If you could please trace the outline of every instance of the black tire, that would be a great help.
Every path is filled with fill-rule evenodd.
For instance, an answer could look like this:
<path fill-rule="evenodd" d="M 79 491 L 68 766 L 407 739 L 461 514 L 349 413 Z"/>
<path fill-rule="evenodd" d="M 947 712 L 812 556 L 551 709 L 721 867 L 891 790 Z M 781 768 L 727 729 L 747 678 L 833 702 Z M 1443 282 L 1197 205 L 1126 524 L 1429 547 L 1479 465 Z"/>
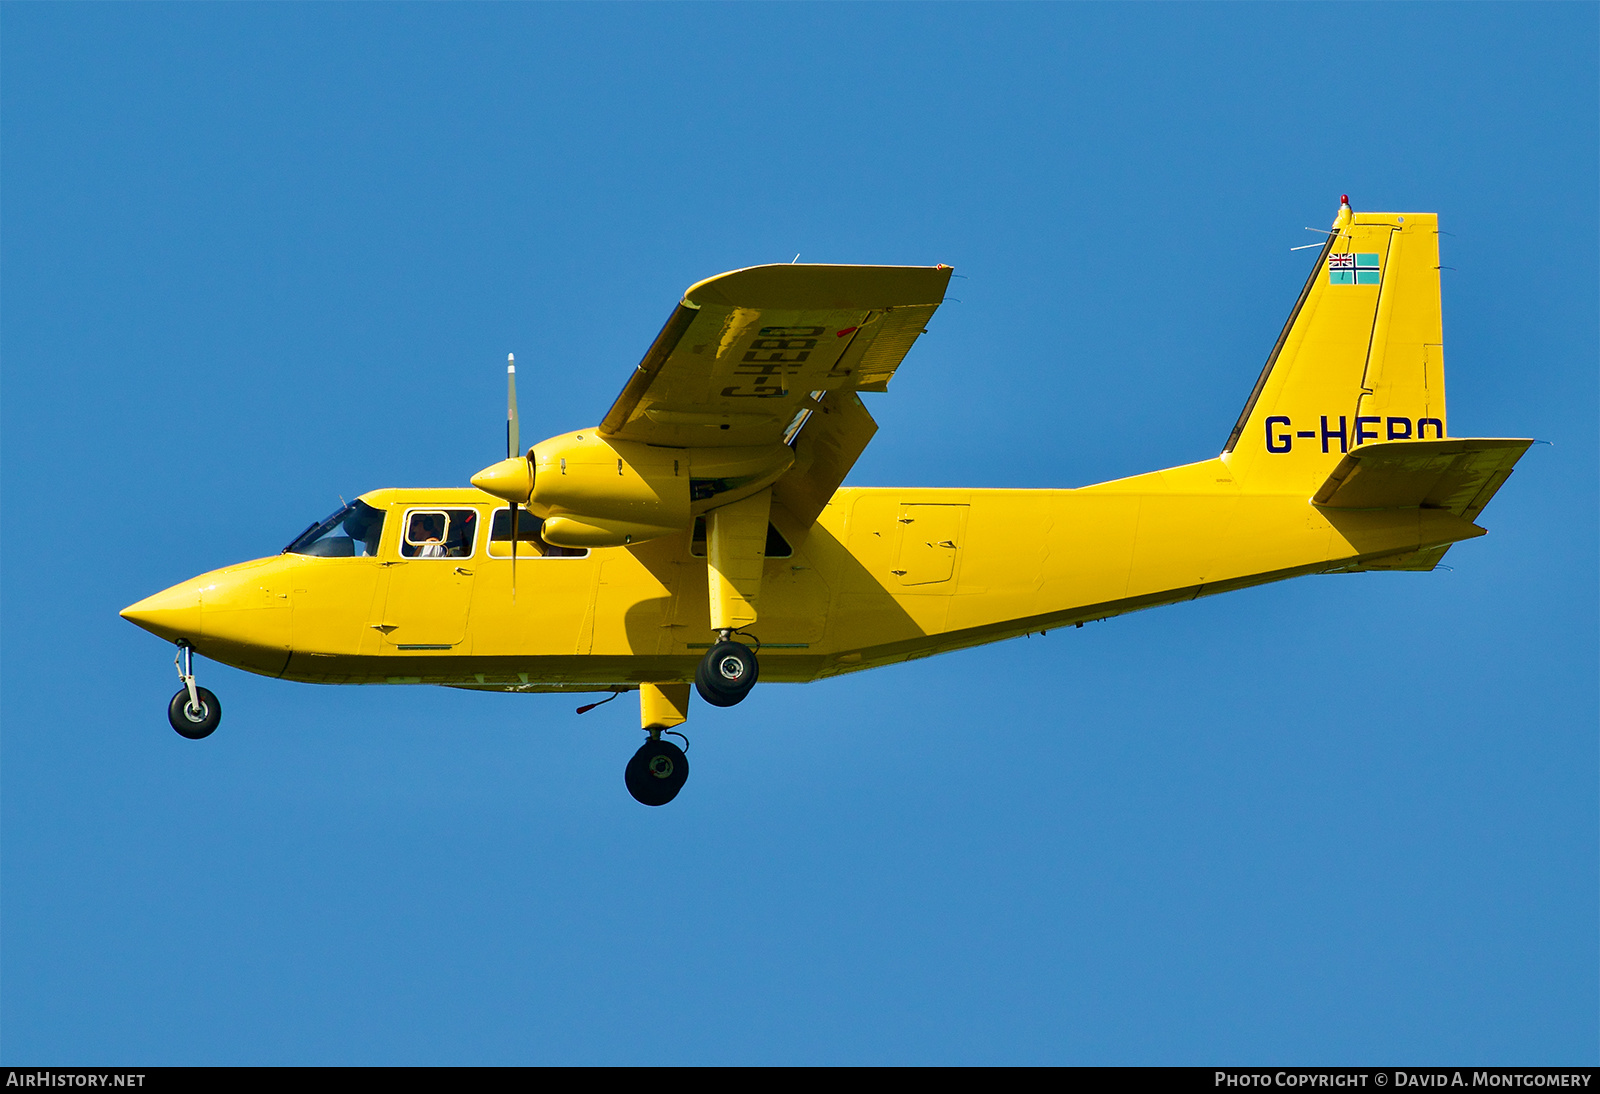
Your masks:
<path fill-rule="evenodd" d="M 648 742 L 635 753 L 625 767 L 625 781 L 629 792 L 634 799 L 647 806 L 663 806 L 676 797 L 688 777 L 689 767 L 685 753 L 675 745 L 666 741 L 657 740 Z"/>
<path fill-rule="evenodd" d="M 199 712 L 191 711 L 189 693 L 186 686 L 176 693 L 169 704 L 169 721 L 173 729 L 183 737 L 193 740 L 205 738 L 215 731 L 220 722 L 221 712 L 220 703 L 214 694 L 204 687 L 196 687 L 196 693 L 201 708 Z"/>
<path fill-rule="evenodd" d="M 712 706 L 729 707 L 741 702 L 759 679 L 759 668 L 755 653 L 748 647 L 738 642 L 722 641 L 713 645 L 697 667 L 695 679 L 696 689 L 702 699 Z"/>

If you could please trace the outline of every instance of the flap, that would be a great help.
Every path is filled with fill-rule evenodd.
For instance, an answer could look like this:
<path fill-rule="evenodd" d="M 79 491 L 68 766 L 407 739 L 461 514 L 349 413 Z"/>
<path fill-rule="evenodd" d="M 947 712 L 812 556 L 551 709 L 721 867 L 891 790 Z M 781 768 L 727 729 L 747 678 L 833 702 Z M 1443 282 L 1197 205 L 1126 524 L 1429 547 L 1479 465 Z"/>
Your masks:
<path fill-rule="evenodd" d="M 826 506 L 879 428 L 857 394 L 850 391 L 835 391 L 825 395 L 816 411 L 808 417 L 794 442 L 795 464 L 774 484 L 774 499 L 804 526 L 809 527 Z"/>

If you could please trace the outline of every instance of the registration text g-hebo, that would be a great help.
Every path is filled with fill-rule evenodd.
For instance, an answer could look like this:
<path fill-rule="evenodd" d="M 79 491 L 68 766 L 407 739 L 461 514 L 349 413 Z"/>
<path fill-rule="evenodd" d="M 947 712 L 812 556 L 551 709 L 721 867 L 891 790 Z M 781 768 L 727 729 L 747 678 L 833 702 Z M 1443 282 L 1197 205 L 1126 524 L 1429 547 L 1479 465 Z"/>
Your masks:
<path fill-rule="evenodd" d="M 1430 417 L 1412 418 L 1395 416 L 1357 415 L 1352 421 L 1348 415 L 1319 415 L 1319 425 L 1313 428 L 1296 427 L 1290 416 L 1272 415 L 1265 419 L 1265 446 L 1268 453 L 1282 454 L 1294 451 L 1296 439 L 1311 442 L 1313 452 L 1319 444 L 1321 454 L 1328 454 L 1335 444 L 1340 453 L 1348 452 L 1351 447 L 1378 440 L 1442 439 L 1445 435 L 1443 419 Z"/>

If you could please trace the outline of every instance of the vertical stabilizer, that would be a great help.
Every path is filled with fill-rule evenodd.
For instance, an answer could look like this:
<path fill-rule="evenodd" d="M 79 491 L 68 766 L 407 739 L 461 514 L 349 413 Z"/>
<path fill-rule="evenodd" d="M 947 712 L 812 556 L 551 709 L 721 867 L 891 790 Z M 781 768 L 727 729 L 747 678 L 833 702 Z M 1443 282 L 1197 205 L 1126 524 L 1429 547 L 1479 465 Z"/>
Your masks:
<path fill-rule="evenodd" d="M 1446 433 L 1436 214 L 1354 213 L 1346 200 L 1301 294 L 1221 455 L 1241 486 L 1277 492 L 1314 492 L 1344 455 L 1358 445 L 1378 441 L 1443 438 Z"/>

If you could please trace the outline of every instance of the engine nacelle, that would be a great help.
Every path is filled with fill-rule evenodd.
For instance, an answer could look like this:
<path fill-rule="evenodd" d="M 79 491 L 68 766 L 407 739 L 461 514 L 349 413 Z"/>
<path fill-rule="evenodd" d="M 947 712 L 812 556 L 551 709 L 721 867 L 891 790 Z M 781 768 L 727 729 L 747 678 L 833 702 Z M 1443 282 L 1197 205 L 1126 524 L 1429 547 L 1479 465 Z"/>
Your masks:
<path fill-rule="evenodd" d="M 544 522 L 541 535 L 548 543 L 573 548 L 623 546 L 689 530 L 693 516 L 752 494 L 772 483 L 793 464 L 794 452 L 782 444 L 748 448 L 668 448 L 603 437 L 595 429 L 552 437 L 530 448 L 525 459 L 511 458 L 480 471 L 471 481 L 479 488 L 506 501 L 524 505 Z"/>
<path fill-rule="evenodd" d="M 550 543 L 571 547 L 615 546 L 644 541 L 680 531 L 690 526 L 690 471 L 685 451 L 653 447 L 637 442 L 607 440 L 592 429 L 553 437 L 534 446 L 527 455 L 532 474 L 532 489 L 527 508 L 546 520 L 543 535 Z"/>

